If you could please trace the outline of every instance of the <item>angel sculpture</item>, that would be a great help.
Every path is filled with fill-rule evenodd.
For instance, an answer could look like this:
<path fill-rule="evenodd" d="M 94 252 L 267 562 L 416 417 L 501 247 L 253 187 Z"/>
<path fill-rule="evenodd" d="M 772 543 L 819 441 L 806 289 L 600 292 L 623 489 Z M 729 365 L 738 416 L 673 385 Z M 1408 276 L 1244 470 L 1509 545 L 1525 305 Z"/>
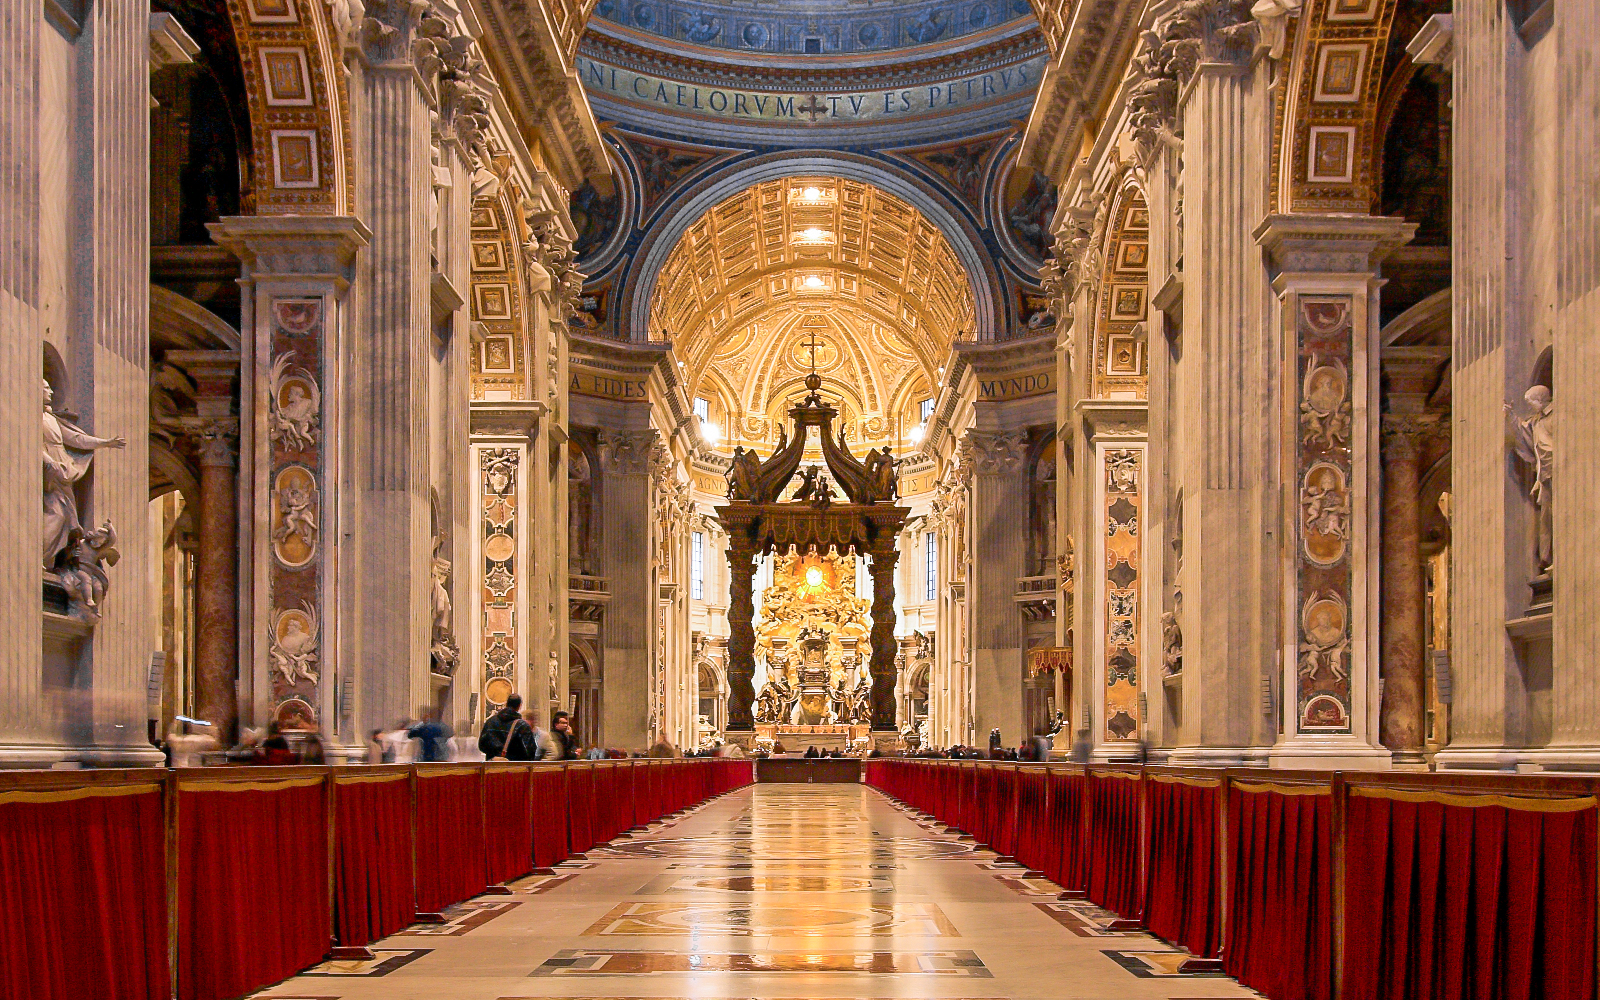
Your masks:
<path fill-rule="evenodd" d="M 274 541 L 281 543 L 297 535 L 307 547 L 315 545 L 318 529 L 315 512 L 312 507 L 315 498 L 313 490 L 290 484 L 278 489 L 276 496 L 281 508 L 281 521 L 273 533 Z"/>
<path fill-rule="evenodd" d="M 802 480 L 793 497 L 793 501 L 800 502 L 812 498 L 815 494 L 819 485 L 818 481 L 819 471 L 816 466 L 811 466 L 802 472 Z"/>
<path fill-rule="evenodd" d="M 317 448 L 320 432 L 320 393 L 313 379 L 302 369 L 290 370 L 296 354 L 291 351 L 279 356 L 272 365 L 269 382 L 271 406 L 269 416 L 270 439 L 288 452 L 306 452 Z"/>

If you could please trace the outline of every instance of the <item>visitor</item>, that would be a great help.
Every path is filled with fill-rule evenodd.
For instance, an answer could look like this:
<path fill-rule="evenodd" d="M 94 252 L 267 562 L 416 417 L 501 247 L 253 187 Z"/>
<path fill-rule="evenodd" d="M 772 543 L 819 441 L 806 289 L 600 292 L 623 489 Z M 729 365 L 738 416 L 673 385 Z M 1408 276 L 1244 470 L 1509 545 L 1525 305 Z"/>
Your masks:
<path fill-rule="evenodd" d="M 471 725 L 470 720 L 460 720 L 454 728 L 454 734 L 450 741 L 453 760 L 460 762 L 482 762 L 487 758 L 479 748 L 477 739 L 470 735 Z"/>
<path fill-rule="evenodd" d="M 422 719 L 407 731 L 406 737 L 420 741 L 420 752 L 417 759 L 422 762 L 441 762 L 449 760 L 449 741 L 451 734 L 449 729 L 439 721 L 440 713 L 436 707 L 424 711 Z"/>
<path fill-rule="evenodd" d="M 367 755 L 366 760 L 369 765 L 376 765 L 384 763 L 384 750 L 381 739 L 382 735 L 382 729 L 374 729 L 370 734 L 366 745 Z"/>
<path fill-rule="evenodd" d="M 813 759 L 819 757 L 819 752 L 816 746 L 813 745 L 808 747 L 804 757 L 808 759 Z"/>
<path fill-rule="evenodd" d="M 532 729 L 521 716 L 522 699 L 517 694 L 511 694 L 501 709 L 485 721 L 477 744 L 487 760 L 504 759 L 514 761 L 526 761 L 536 759 Z"/>
<path fill-rule="evenodd" d="M 413 748 L 408 734 L 410 727 L 406 721 L 402 720 L 396 722 L 390 729 L 380 734 L 378 738 L 382 748 L 382 762 L 386 764 L 410 763 L 413 755 Z"/>
<path fill-rule="evenodd" d="M 571 714 L 565 711 L 557 711 L 552 718 L 550 737 L 552 744 L 551 760 L 569 760 L 578 759 L 579 754 L 578 742 L 572 729 Z"/>

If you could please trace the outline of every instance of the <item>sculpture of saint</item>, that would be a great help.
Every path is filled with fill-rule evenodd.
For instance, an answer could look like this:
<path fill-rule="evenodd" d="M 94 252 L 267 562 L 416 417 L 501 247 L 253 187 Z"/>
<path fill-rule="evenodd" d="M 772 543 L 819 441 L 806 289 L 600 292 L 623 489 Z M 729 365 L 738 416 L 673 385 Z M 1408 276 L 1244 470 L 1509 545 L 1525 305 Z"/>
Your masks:
<path fill-rule="evenodd" d="M 54 392 L 47 380 L 43 385 L 43 505 L 44 523 L 42 555 L 44 569 L 53 569 L 58 556 L 73 543 L 74 532 L 81 532 L 74 486 L 89 470 L 95 450 L 102 448 L 124 448 L 127 441 L 121 436 L 103 438 L 92 436 L 53 412 Z"/>

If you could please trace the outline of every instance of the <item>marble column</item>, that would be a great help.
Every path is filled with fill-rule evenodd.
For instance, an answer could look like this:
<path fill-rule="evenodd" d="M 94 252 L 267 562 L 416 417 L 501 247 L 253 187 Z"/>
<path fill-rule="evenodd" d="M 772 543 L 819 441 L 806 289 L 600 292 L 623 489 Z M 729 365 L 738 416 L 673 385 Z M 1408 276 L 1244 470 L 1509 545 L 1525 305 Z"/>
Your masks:
<path fill-rule="evenodd" d="M 1029 500 L 1026 464 L 1027 438 L 1023 430 L 997 432 L 970 431 L 961 442 L 960 463 L 971 468 L 969 516 L 972 559 L 969 572 L 968 609 L 975 737 L 980 746 L 987 746 L 990 731 L 999 728 L 1005 745 L 1013 745 L 1023 735 L 1022 682 L 1023 671 L 1022 618 L 1014 598 L 1017 579 L 1025 574 L 1027 535 L 1023 521 Z"/>
<path fill-rule="evenodd" d="M 752 708 L 755 696 L 753 687 L 755 635 L 752 622 L 754 613 L 752 589 L 756 565 L 755 554 L 737 538 L 733 538 L 726 554 L 730 571 L 728 620 L 729 634 L 726 672 L 729 690 L 726 733 L 731 737 L 735 733 L 753 733 L 754 723 Z"/>
<path fill-rule="evenodd" d="M 340 577 L 340 617 L 337 624 L 355 680 L 359 730 L 414 716 L 434 699 L 430 680 L 432 523 L 430 433 L 427 394 L 432 324 L 430 214 L 434 211 L 431 82 L 418 62 L 419 26 L 428 5 L 397 0 L 367 4 L 368 21 L 349 62 L 353 141 L 358 163 L 355 204 L 372 231 L 369 250 L 362 256 L 355 285 L 352 335 L 340 343 L 345 439 L 340 556 L 352 569 Z"/>
<path fill-rule="evenodd" d="M 1277 535 L 1283 539 L 1283 605 L 1290 611 L 1279 638 L 1288 655 L 1282 673 L 1284 732 L 1268 758 L 1274 767 L 1377 769 L 1389 766 L 1390 754 L 1378 744 L 1380 505 L 1379 431 L 1380 365 L 1378 296 L 1381 261 L 1411 237 L 1415 224 L 1388 217 L 1271 215 L 1255 231 L 1275 271 L 1284 391 L 1278 408 L 1283 447 L 1277 469 L 1286 489 Z"/>
<path fill-rule="evenodd" d="M 894 536 L 889 536 L 886 544 L 877 546 L 872 553 L 871 569 L 873 584 L 870 673 L 872 680 L 872 730 L 877 731 L 896 731 L 895 695 L 896 673 L 895 661 L 896 651 L 895 573 L 899 554 L 894 548 Z"/>
<path fill-rule="evenodd" d="M 170 351 L 165 360 L 183 369 L 197 383 L 197 411 L 190 428 L 197 445 L 200 469 L 195 601 L 195 710 L 198 717 L 214 723 L 212 733 L 223 747 L 232 745 L 237 721 L 238 640 L 237 635 L 238 590 L 237 511 L 238 497 L 236 482 L 239 424 L 233 405 L 233 383 L 239 368 L 239 353 L 228 351 L 184 352 Z"/>
<path fill-rule="evenodd" d="M 1379 737 L 1397 765 L 1424 762 L 1426 696 L 1425 653 L 1425 587 L 1421 543 L 1420 488 L 1419 464 L 1422 430 L 1413 418 L 1387 416 L 1383 417 L 1384 496 L 1382 538 L 1382 648 L 1381 673 L 1383 684 Z"/>

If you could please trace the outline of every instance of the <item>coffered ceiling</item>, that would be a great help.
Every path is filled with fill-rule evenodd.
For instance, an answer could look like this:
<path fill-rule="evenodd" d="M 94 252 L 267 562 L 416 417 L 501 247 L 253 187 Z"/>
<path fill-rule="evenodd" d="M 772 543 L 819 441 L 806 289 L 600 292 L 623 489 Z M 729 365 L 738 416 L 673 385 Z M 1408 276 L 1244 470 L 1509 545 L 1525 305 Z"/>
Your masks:
<path fill-rule="evenodd" d="M 917 421 L 905 413 L 931 391 L 952 342 L 971 335 L 975 313 L 967 275 L 941 232 L 905 201 L 871 186 L 838 178 L 812 177 L 763 182 L 719 204 L 691 227 L 670 255 L 657 284 L 651 310 L 651 336 L 672 339 L 692 393 L 717 398 L 727 412 L 729 436 L 746 444 L 770 441 L 810 365 L 814 342 L 817 367 L 841 405 L 848 437 L 865 444 L 901 439 Z"/>

